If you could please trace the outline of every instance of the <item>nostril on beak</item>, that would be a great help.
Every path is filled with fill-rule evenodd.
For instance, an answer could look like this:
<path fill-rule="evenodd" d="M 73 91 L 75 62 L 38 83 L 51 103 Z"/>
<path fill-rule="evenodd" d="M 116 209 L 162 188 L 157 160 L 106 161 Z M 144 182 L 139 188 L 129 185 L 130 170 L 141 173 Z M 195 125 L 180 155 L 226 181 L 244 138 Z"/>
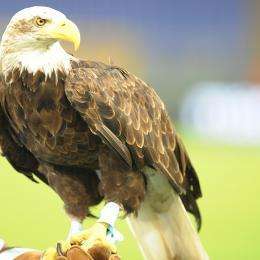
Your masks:
<path fill-rule="evenodd" d="M 62 27 L 66 25 L 66 23 L 64 21 L 61 25 Z"/>

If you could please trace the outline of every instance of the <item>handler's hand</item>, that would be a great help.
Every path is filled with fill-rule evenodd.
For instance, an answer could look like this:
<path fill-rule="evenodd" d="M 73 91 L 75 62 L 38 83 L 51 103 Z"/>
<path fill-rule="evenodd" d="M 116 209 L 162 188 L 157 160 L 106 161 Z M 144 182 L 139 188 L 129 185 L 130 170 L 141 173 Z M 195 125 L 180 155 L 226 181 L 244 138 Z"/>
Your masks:
<path fill-rule="evenodd" d="M 68 251 L 65 256 L 59 256 L 55 259 L 58 260 L 120 260 L 120 257 L 116 254 L 111 254 L 104 246 L 104 248 L 100 246 L 95 246 L 91 248 L 86 252 L 79 246 L 72 246 Z M 14 259 L 16 260 L 40 260 L 42 255 L 38 252 L 28 252 L 24 254 Z"/>

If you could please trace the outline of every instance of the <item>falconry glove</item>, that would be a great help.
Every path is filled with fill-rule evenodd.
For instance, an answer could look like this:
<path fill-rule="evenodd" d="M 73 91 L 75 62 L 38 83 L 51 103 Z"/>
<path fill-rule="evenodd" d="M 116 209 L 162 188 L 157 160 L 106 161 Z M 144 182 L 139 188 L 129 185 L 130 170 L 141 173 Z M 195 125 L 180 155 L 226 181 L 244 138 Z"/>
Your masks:
<path fill-rule="evenodd" d="M 87 252 L 84 250 L 79 246 L 73 246 L 67 251 L 66 255 L 58 255 L 56 259 L 59 260 L 120 260 L 120 258 L 117 254 L 113 254 L 109 251 L 108 251 L 106 247 L 98 246 L 93 247 L 88 250 Z M 15 258 L 15 260 L 41 260 L 42 254 L 42 253 L 36 251 L 32 251 L 23 254 Z"/>

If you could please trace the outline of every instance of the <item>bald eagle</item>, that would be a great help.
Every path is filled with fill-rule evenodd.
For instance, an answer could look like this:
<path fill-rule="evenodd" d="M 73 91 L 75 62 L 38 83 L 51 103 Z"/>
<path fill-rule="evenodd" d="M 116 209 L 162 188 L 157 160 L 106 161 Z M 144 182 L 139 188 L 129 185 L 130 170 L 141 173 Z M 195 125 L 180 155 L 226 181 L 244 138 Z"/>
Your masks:
<path fill-rule="evenodd" d="M 91 240 L 93 245 L 96 240 L 105 242 L 107 230 L 114 223 L 120 209 L 131 215 L 130 221 L 146 256 L 150 259 L 174 259 L 177 244 L 183 241 L 179 238 L 174 237 L 177 228 L 185 230 L 185 226 L 177 223 L 178 215 L 173 201 L 180 198 L 186 210 L 194 215 L 200 228 L 201 218 L 196 201 L 202 195 L 198 178 L 182 142 L 172 124 L 164 104 L 154 90 L 143 81 L 122 68 L 98 62 L 79 59 L 72 56 L 65 51 L 60 44 L 60 40 L 71 41 L 77 49 L 80 43 L 80 34 L 77 26 L 62 13 L 47 7 L 31 7 L 18 12 L 13 16 L 2 37 L 0 48 L 1 70 L 0 101 L 0 145 L 2 154 L 17 171 L 34 181 L 36 176 L 52 188 L 64 202 L 66 212 L 72 220 L 72 228 L 70 235 L 71 244 Z M 75 229 L 80 230 L 80 224 L 90 213 L 89 209 L 103 200 L 107 203 L 107 207 L 98 223 L 91 229 L 75 235 Z M 205 259 L 199 255 L 192 258 L 184 258 L 179 259 Z M 179 247 L 186 249 L 184 244 Z"/>

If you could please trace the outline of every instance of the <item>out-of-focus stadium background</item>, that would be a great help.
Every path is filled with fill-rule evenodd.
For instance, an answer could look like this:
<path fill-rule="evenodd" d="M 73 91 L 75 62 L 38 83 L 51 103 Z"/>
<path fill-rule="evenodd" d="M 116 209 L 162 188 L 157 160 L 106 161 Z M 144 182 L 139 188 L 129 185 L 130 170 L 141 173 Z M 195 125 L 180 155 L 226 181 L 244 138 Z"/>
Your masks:
<path fill-rule="evenodd" d="M 121 0 L 53 1 L 37 1 L 11 0 L 1 2 L 0 17 L 0 29 L 2 33 L 8 21 L 15 12 L 25 7 L 36 5 L 45 5 L 53 7 L 61 11 L 78 24 L 82 35 L 82 44 L 78 55 L 84 58 L 111 62 L 126 68 L 152 85 L 166 103 L 170 113 L 174 119 L 201 179 L 204 197 L 200 202 L 203 219 L 201 238 L 211 259 L 260 259 L 260 202 L 258 196 L 260 189 L 260 41 L 259 20 L 260 1 L 232 0 L 203 0 L 199 1 L 163 0 L 137 0 L 125 1 Z M 1 158 L 0 183 L 0 237 L 4 237 L 10 244 L 39 248 L 45 248 L 64 238 L 69 226 L 68 220 L 62 210 L 62 203 L 53 192 L 42 184 L 38 185 L 31 183 L 11 169 L 5 161 Z M 119 246 L 123 259 L 137 260 L 142 259 L 139 251 L 124 222 L 119 225 L 125 236 L 125 241 Z"/>

